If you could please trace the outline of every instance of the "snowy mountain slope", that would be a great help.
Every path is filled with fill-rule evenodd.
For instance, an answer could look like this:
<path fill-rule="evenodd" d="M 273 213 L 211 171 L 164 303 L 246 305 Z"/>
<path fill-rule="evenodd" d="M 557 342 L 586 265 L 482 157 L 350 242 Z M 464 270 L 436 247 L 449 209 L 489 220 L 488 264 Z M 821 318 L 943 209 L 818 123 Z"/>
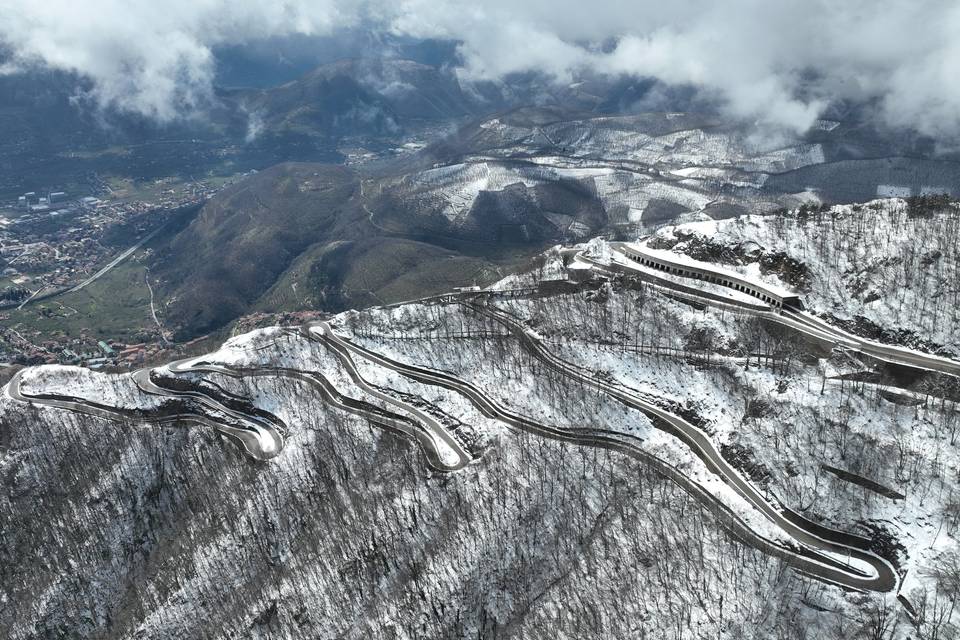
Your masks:
<path fill-rule="evenodd" d="M 526 225 L 523 236 L 585 237 L 611 227 L 635 227 L 685 219 L 694 213 L 713 218 L 726 218 L 748 210 L 764 212 L 819 199 L 806 185 L 793 190 L 764 189 L 770 176 L 824 163 L 827 159 L 822 143 L 767 135 L 747 127 L 726 126 L 694 114 L 648 113 L 630 116 L 591 116 L 530 108 L 472 122 L 448 138 L 381 172 L 383 176 L 369 185 L 371 215 L 391 229 L 416 221 L 427 231 L 459 237 L 477 225 Z M 492 223 L 482 220 L 492 201 L 499 213 Z M 537 212 L 545 212 L 556 230 L 537 218 Z M 592 209 L 586 221 L 581 212 Z"/>
<path fill-rule="evenodd" d="M 156 637 L 494 637 L 768 637 L 782 634 L 799 620 L 817 638 L 869 634 L 873 624 L 893 625 L 896 638 L 911 634 L 911 617 L 894 596 L 850 593 L 797 574 L 781 561 L 745 545 L 703 502 L 657 473 L 658 466 L 608 450 L 559 443 L 491 419 L 460 393 L 411 379 L 365 358 L 353 357 L 358 372 L 370 385 L 440 420 L 469 451 L 474 462 L 450 475 L 430 471 L 417 444 L 324 403 L 311 386 L 286 377 L 195 374 L 281 418 L 290 430 L 282 453 L 268 463 L 255 463 L 209 428 L 125 424 L 1 399 L 3 503 L 0 627 L 7 636 Z M 957 399 L 905 403 L 910 394 L 883 379 L 887 395 L 872 381 L 843 382 L 830 376 L 867 368 L 768 323 L 722 310 L 696 308 L 634 281 L 557 286 L 566 273 L 557 255 L 526 277 L 529 285 L 547 275 L 540 294 L 494 296 L 490 303 L 516 316 L 559 356 L 698 421 L 719 449 L 771 499 L 833 527 L 868 536 L 898 563 L 903 598 L 927 618 L 915 623 L 928 632 L 944 612 L 958 551 Z M 339 333 L 389 359 L 451 372 L 503 404 L 548 424 L 605 428 L 640 437 L 645 448 L 705 486 L 723 487 L 681 443 L 663 433 L 644 416 L 546 369 L 502 326 L 457 300 L 353 312 L 334 318 Z M 273 367 L 319 372 L 344 394 L 386 407 L 355 384 L 334 351 L 299 330 L 268 329 L 237 337 L 201 361 L 234 368 Z M 28 377 L 31 391 L 90 388 L 89 375 L 41 368 Z M 839 478 L 823 465 L 858 475 L 907 497 L 895 500 Z M 124 390 L 124 378 L 110 378 L 101 399 L 118 405 L 143 402 Z M 938 622 L 945 633 L 958 623 L 947 614 Z"/>
<path fill-rule="evenodd" d="M 402 201 L 405 208 L 416 210 L 419 216 L 441 215 L 454 228 L 469 226 L 471 214 L 476 215 L 481 192 L 502 193 L 513 185 L 522 185 L 532 204 L 540 206 L 548 213 L 571 214 L 571 206 L 560 206 L 558 211 L 553 209 L 555 199 L 543 194 L 566 185 L 580 191 L 581 209 L 592 199 L 596 200 L 595 206 L 604 216 L 598 221 L 587 220 L 597 228 L 602 224 L 621 222 L 638 223 L 655 217 L 651 203 L 658 201 L 672 204 L 667 219 L 675 219 L 680 213 L 700 211 L 720 196 L 720 187 L 713 181 L 702 184 L 696 180 L 660 179 L 640 172 L 604 167 L 579 166 L 566 163 L 551 164 L 547 158 L 537 158 L 531 163 L 506 163 L 476 157 L 470 161 L 405 175 L 378 185 L 379 194 L 389 194 L 390 202 Z M 387 206 L 379 205 L 379 215 L 389 218 L 392 214 Z M 516 219 L 518 223 L 532 222 L 534 216 L 529 213 Z M 621 220 L 619 216 L 626 211 L 632 212 L 627 219 Z"/>
<path fill-rule="evenodd" d="M 500 433 L 490 439 L 481 464 L 450 478 L 425 476 L 420 457 L 401 442 L 353 419 L 327 411 L 295 386 L 260 382 L 247 389 L 266 408 L 279 397 L 296 432 L 281 457 L 268 465 L 251 465 L 207 431 L 123 426 L 49 410 L 23 415 L 5 400 L 2 414 L 17 427 L 1 464 L 11 493 L 4 511 L 4 531 L 23 533 L 4 537 L 3 626 L 7 638 L 70 635 L 173 637 L 300 637 L 304 635 L 471 637 L 513 632 L 581 637 L 587 628 L 619 634 L 625 630 L 624 609 L 647 628 L 669 630 L 671 617 L 693 616 L 697 627 L 760 622 L 769 610 L 760 600 L 728 603 L 723 617 L 690 602 L 682 593 L 695 588 L 713 602 L 735 584 L 760 595 L 774 584 L 794 601 L 799 579 L 779 574 L 766 557 L 742 548 L 715 529 L 710 516 L 675 487 L 625 458 Z M 706 564 L 701 575 L 687 575 L 683 587 L 650 591 L 650 576 L 675 574 L 707 542 L 711 556 L 747 559 L 753 570 L 720 575 Z M 598 616 L 601 601 L 580 585 L 593 584 L 599 570 L 624 601 Z M 48 535 L 32 537 L 30 521 L 42 514 Z M 46 480 L 53 475 L 72 479 L 68 493 Z M 36 556 L 46 558 L 43 571 L 28 570 Z M 658 521 L 658 536 L 642 523 L 649 517 Z M 691 525 L 702 531 L 696 541 L 686 532 Z M 561 601 L 571 615 L 553 613 Z"/>
<path fill-rule="evenodd" d="M 650 244 L 720 263 L 756 277 L 774 278 L 804 294 L 807 307 L 833 316 L 843 325 L 884 340 L 904 342 L 948 354 L 960 354 L 960 279 L 957 236 L 960 231 L 960 212 L 953 206 L 915 215 L 904 200 L 882 200 L 863 205 L 842 205 L 808 214 L 770 217 L 749 216 L 727 221 L 692 223 L 660 230 Z"/>
<path fill-rule="evenodd" d="M 545 107 L 529 107 L 480 118 L 425 146 L 414 145 L 394 154 L 384 150 L 377 161 L 336 167 L 298 164 L 279 165 L 250 176 L 215 196 L 194 220 L 151 258 L 161 300 L 170 301 L 160 313 L 179 339 L 187 340 L 220 328 L 253 310 L 273 311 L 318 308 L 329 311 L 408 299 L 478 280 L 489 285 L 500 269 L 558 242 L 582 241 L 599 235 L 630 237 L 678 222 L 725 219 L 838 200 L 837 195 L 855 191 L 845 202 L 873 198 L 877 193 L 904 194 L 949 191 L 957 181 L 957 166 L 947 156 L 925 159 L 902 146 L 907 143 L 859 128 L 853 123 L 827 123 L 803 136 L 775 135 L 756 126 L 690 113 L 648 113 L 618 116 Z M 393 64 L 400 76 L 427 70 Z M 458 261 L 447 261 L 450 250 L 461 254 Z M 403 92 L 415 107 L 418 97 Z"/>
<path fill-rule="evenodd" d="M 522 111 L 479 123 L 471 141 L 473 147 L 503 158 L 518 154 L 529 154 L 531 149 L 554 149 L 571 158 L 600 160 L 608 162 L 631 162 L 652 165 L 700 166 L 709 167 L 725 166 L 738 167 L 748 171 L 777 173 L 824 162 L 822 147 L 816 144 L 762 138 L 753 132 L 720 127 L 693 114 L 643 114 L 632 116 L 571 117 L 547 122 L 526 119 Z"/>

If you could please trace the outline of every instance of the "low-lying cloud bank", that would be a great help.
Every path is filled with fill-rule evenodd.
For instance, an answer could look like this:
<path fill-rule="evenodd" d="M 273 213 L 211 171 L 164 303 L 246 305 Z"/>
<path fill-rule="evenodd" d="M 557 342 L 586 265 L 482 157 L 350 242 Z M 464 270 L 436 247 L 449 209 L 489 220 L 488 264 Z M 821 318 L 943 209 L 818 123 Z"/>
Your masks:
<path fill-rule="evenodd" d="M 475 5 L 447 0 L 287 0 L 283 2 L 208 0 L 87 0 L 83 3 L 66 0 L 0 0 L 0 41 L 14 54 L 0 69 L 8 73 L 37 65 L 75 72 L 91 79 L 90 97 L 99 104 L 167 121 L 201 110 L 212 100 L 215 47 L 292 34 L 321 34 L 359 26 L 415 37 L 459 40 L 465 78 L 497 79 L 512 72 L 538 70 L 566 83 L 582 71 L 655 77 L 667 83 L 690 84 L 720 100 L 731 114 L 797 130 L 807 129 L 831 99 L 874 100 L 887 123 L 915 127 L 928 134 L 951 137 L 960 134 L 960 85 L 952 81 L 960 64 L 960 5 L 953 0 L 724 0 L 675 0 L 668 2 L 605 0 L 491 0 Z"/>

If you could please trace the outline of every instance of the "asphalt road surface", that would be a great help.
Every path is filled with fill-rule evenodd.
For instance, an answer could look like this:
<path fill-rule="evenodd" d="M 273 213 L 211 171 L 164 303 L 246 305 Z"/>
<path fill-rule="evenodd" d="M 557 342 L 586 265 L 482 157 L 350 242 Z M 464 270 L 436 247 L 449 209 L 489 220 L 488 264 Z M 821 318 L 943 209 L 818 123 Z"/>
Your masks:
<path fill-rule="evenodd" d="M 898 577 L 894 568 L 887 560 L 869 551 L 869 540 L 843 532 L 836 532 L 806 521 L 769 503 L 759 491 L 721 456 L 706 434 L 692 424 L 644 400 L 594 378 L 592 374 L 553 356 L 514 321 L 501 312 L 485 309 L 519 336 L 537 357 L 564 374 L 596 387 L 630 407 L 657 418 L 672 427 L 669 431 L 683 441 L 726 483 L 798 544 L 793 548 L 767 539 L 755 532 L 728 509 L 722 509 L 721 519 L 734 526 L 757 546 L 786 560 L 800 570 L 815 577 L 853 589 L 872 591 L 891 591 L 898 585 Z M 624 434 L 608 430 L 564 428 L 542 424 L 504 408 L 486 394 L 471 384 L 448 374 L 395 361 L 359 346 L 337 335 L 326 322 L 306 324 L 303 330 L 309 338 L 313 334 L 369 360 L 423 383 L 437 385 L 457 391 L 469 399 L 484 415 L 501 420 L 515 427 L 559 440 L 618 450 L 649 461 L 651 456 L 638 447 L 635 441 Z M 716 511 L 717 499 L 675 470 L 667 475 L 682 484 Z M 838 560 L 838 556 L 856 559 L 872 570 L 866 571 Z"/>
<path fill-rule="evenodd" d="M 870 550 L 870 540 L 849 533 L 828 529 L 770 501 L 722 456 L 704 431 L 635 391 L 601 380 L 594 372 L 556 357 L 519 320 L 502 310 L 480 303 L 475 292 L 440 297 L 461 301 L 505 326 L 533 356 L 560 374 L 594 388 L 630 408 L 652 417 L 654 425 L 679 438 L 711 471 L 794 542 L 787 544 L 766 538 L 725 505 L 677 469 L 643 451 L 636 438 L 613 430 L 547 425 L 511 411 L 472 384 L 446 373 L 395 361 L 338 336 L 326 322 L 310 323 L 289 331 L 309 340 L 323 342 L 337 356 L 355 386 L 381 403 L 377 404 L 344 395 L 319 372 L 277 367 L 230 367 L 193 358 L 172 363 L 166 369 L 174 375 L 203 372 L 239 377 L 273 376 L 295 379 L 313 386 L 327 404 L 366 418 L 384 428 L 417 440 L 432 467 L 441 471 L 457 471 L 471 462 L 472 456 L 447 427 L 425 411 L 368 383 L 355 363 L 359 357 L 424 384 L 441 386 L 465 396 L 483 415 L 500 420 L 511 427 L 566 442 L 615 450 L 646 460 L 698 498 L 743 539 L 766 552 L 784 559 L 801 572 L 848 588 L 867 591 L 894 591 L 899 578 L 890 562 Z M 757 301 L 744 301 L 681 285 L 625 264 L 607 266 L 580 255 L 602 274 L 614 269 L 629 271 L 676 295 L 711 304 L 729 306 L 778 322 L 819 340 L 889 362 L 960 376 L 960 363 L 900 347 L 880 344 L 842 331 L 799 309 L 778 311 Z M 147 369 L 133 373 L 133 379 L 144 393 L 171 398 L 186 398 L 203 408 L 203 412 L 140 418 L 160 423 L 188 420 L 218 429 L 239 440 L 250 455 L 262 461 L 278 455 L 284 444 L 284 427 L 234 408 L 201 391 L 172 389 L 159 385 Z M 130 410 L 113 408 L 85 399 L 59 395 L 30 395 L 22 392 L 22 371 L 6 386 L 6 394 L 15 400 L 56 407 L 111 419 L 131 419 Z"/>
<path fill-rule="evenodd" d="M 616 269 L 633 274 L 643 279 L 650 279 L 663 288 L 675 287 L 680 295 L 694 296 L 706 303 L 738 307 L 748 313 L 752 313 L 790 327 L 799 332 L 838 347 L 851 350 L 887 362 L 960 377 L 960 361 L 933 355 L 894 345 L 888 345 L 857 336 L 836 327 L 805 311 L 798 309 L 785 308 L 780 312 L 758 300 L 746 302 L 734 298 L 720 297 L 705 290 L 692 293 L 690 289 L 657 276 L 639 265 L 634 266 L 628 256 L 619 253 L 623 261 L 607 267 L 588 257 L 581 254 L 577 258 L 590 264 L 600 272 Z M 693 284 L 698 280 L 686 278 Z"/>

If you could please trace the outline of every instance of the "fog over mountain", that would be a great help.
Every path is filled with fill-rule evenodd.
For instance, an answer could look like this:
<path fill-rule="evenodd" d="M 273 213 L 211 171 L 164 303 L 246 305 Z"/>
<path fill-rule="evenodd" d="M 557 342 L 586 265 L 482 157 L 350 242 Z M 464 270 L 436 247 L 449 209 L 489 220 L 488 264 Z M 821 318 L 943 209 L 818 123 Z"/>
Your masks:
<path fill-rule="evenodd" d="M 945 138 L 960 132 L 960 92 L 949 80 L 960 59 L 960 46 L 952 36 L 960 27 L 960 5 L 947 1 L 792 0 L 775 3 L 747 0 L 710 3 L 699 0 L 628 3 L 606 0 L 588 3 L 536 0 L 522 3 L 494 0 L 470 7 L 448 0 L 404 0 L 400 2 L 342 0 L 229 3 L 223 0 L 128 3 L 112 0 L 34 2 L 30 0 L 0 0 L 0 40 L 11 53 L 1 70 L 8 75 L 39 66 L 75 72 L 93 81 L 83 95 L 99 104 L 167 121 L 201 114 L 214 101 L 212 88 L 217 75 L 217 49 L 274 38 L 335 34 L 358 27 L 382 35 L 448 40 L 457 43 L 457 70 L 464 79 L 498 79 L 515 72 L 539 71 L 568 84 L 584 73 L 654 77 L 668 84 L 692 85 L 736 116 L 763 121 L 795 131 L 805 131 L 831 101 L 852 100 L 875 106 L 881 121 Z"/>

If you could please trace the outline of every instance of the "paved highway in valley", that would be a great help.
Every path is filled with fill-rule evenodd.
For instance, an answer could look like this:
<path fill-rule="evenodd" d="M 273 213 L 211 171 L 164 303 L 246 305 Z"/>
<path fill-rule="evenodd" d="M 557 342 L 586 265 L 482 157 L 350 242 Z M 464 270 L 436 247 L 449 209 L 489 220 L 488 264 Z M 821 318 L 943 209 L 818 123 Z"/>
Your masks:
<path fill-rule="evenodd" d="M 80 291 L 104 275 L 142 247 L 161 231 L 166 227 L 166 223 L 148 234 L 138 242 L 114 258 L 106 265 L 95 273 L 93 275 L 67 291 L 69 293 Z"/>

